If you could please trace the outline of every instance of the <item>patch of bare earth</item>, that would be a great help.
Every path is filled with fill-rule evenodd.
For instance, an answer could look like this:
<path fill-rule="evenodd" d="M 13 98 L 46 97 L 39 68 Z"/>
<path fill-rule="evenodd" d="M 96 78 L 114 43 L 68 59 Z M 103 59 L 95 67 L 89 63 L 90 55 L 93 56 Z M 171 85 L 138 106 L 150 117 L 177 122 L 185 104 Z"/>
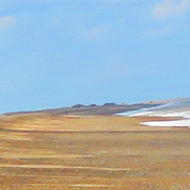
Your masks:
<path fill-rule="evenodd" d="M 101 190 L 105 189 L 122 190 L 147 190 L 151 189 L 156 190 L 186 190 L 190 189 L 190 138 L 189 129 L 185 128 L 156 128 L 143 126 L 139 126 L 139 122 L 155 120 L 156 118 L 141 117 L 133 118 L 110 116 L 91 116 L 85 117 L 63 116 L 45 115 L 33 115 L 0 117 L 0 190 L 64 190 Z"/>

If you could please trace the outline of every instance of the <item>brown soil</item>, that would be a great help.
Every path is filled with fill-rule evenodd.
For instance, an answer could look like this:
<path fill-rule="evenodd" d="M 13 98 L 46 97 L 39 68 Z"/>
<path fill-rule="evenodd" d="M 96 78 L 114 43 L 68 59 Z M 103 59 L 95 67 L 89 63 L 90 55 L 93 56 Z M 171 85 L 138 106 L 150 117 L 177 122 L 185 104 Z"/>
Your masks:
<path fill-rule="evenodd" d="M 6 190 L 84 190 L 150 190 L 190 190 L 190 134 L 188 128 L 157 128 L 142 126 L 138 125 L 141 121 L 162 120 L 159 118 L 151 118 L 145 117 L 131 118 L 115 116 L 86 116 L 82 117 L 72 116 L 55 116 L 47 114 L 34 115 L 0 117 L 0 190 Z M 165 118 L 167 121 L 171 118 Z"/>

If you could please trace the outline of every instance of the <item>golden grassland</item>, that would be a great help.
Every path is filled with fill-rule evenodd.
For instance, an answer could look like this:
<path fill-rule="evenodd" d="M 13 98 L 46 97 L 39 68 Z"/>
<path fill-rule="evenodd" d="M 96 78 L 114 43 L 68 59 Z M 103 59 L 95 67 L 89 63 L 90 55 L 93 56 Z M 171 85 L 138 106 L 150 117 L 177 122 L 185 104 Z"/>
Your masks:
<path fill-rule="evenodd" d="M 188 128 L 157 128 L 141 126 L 138 124 L 143 121 L 160 120 L 160 118 L 151 118 L 145 117 L 131 118 L 115 116 L 85 116 L 81 117 L 73 116 L 60 116 L 44 114 L 38 115 L 34 115 L 0 117 L 0 190 L 86 190 L 150 190 L 190 190 L 190 134 Z"/>

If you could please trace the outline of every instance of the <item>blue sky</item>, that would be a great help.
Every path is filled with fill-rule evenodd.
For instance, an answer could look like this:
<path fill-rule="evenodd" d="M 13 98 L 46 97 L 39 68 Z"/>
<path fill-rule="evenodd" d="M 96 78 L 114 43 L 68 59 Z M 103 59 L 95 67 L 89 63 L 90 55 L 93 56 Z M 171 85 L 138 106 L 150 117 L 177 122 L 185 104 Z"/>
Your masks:
<path fill-rule="evenodd" d="M 115 0 L 57 0 L 0 0 L 0 105 L 0 113 L 23 110 L 32 110 L 70 106 L 78 103 L 87 104 L 102 104 L 108 102 L 125 103 L 133 103 L 159 99 L 186 97 L 190 96 L 190 90 L 189 85 L 190 77 L 189 73 L 190 69 L 190 0 L 184 0 Z"/>

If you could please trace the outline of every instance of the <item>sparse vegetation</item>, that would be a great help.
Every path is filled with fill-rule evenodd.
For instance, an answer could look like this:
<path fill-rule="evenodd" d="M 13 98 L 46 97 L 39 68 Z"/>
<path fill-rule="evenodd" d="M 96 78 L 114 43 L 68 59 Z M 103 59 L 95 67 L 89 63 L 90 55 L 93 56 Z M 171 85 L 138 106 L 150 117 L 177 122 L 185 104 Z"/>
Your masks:
<path fill-rule="evenodd" d="M 189 129 L 183 128 L 151 128 L 143 126 L 139 126 L 139 122 L 146 120 L 150 120 L 150 118 L 133 118 L 106 116 L 83 117 L 71 116 L 59 116 L 48 114 L 44 115 L 36 115 L 2 117 L 0 122 L 1 126 L 0 141 L 0 189 L 29 190 L 71 190 L 84 189 L 103 190 L 107 189 L 122 190 L 168 190 L 172 189 L 181 190 L 190 189 L 189 167 L 190 163 L 190 139 Z"/>

